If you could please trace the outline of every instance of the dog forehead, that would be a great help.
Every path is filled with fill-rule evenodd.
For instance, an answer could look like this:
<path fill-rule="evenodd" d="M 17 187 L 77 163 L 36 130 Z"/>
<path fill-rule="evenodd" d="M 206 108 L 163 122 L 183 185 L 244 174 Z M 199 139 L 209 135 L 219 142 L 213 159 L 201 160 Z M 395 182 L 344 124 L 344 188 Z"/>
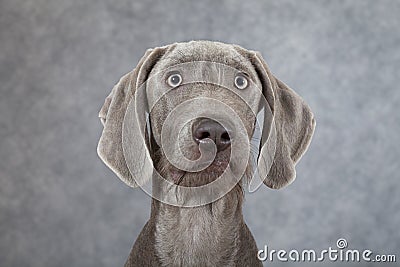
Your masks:
<path fill-rule="evenodd" d="M 221 59 L 226 58 L 226 59 L 233 58 L 240 56 L 240 54 L 234 49 L 233 45 L 218 42 L 206 41 L 191 41 L 193 42 L 182 43 L 178 43 L 175 47 L 171 52 L 172 53 L 182 54 L 190 57 L 194 60 L 217 60 Z"/>
<path fill-rule="evenodd" d="M 174 65 L 187 62 L 200 61 L 207 61 L 225 64 L 238 69 L 242 71 L 251 72 L 253 71 L 253 67 L 251 63 L 247 58 L 237 51 L 234 45 L 211 41 L 190 41 L 192 42 L 178 43 L 171 45 L 165 54 L 157 62 L 153 70 L 157 71 L 161 71 Z"/>

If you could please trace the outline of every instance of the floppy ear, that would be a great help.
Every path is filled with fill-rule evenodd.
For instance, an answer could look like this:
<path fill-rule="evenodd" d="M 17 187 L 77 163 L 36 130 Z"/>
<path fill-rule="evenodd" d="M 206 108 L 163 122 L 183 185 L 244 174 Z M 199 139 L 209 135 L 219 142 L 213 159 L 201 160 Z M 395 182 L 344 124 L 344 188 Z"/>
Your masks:
<path fill-rule="evenodd" d="M 268 107 L 263 107 L 270 110 L 270 116 L 265 116 L 258 161 L 258 170 L 260 177 L 267 186 L 271 188 L 278 189 L 290 184 L 296 177 L 295 165 L 308 148 L 315 128 L 315 121 L 312 113 L 309 107 L 299 95 L 278 79 L 272 75 L 266 63 L 258 52 L 253 52 L 252 57 L 252 62 L 255 67 L 262 85 L 262 91 Z M 275 149 L 275 153 L 271 159 L 271 150 Z M 272 137 L 272 140 L 267 140 L 268 136 Z"/>
<path fill-rule="evenodd" d="M 123 76 L 113 88 L 111 92 L 106 98 L 104 104 L 99 112 L 99 116 L 104 128 L 98 144 L 97 151 L 99 156 L 108 167 L 123 181 L 131 187 L 137 187 L 138 185 L 127 165 L 127 161 L 124 156 L 123 145 L 123 124 L 125 115 L 129 104 L 135 103 L 135 91 L 145 83 L 151 70 L 158 60 L 166 51 L 168 47 L 161 47 L 147 50 L 145 54 L 141 59 L 135 69 Z M 148 153 L 146 144 L 142 143 L 142 147 L 137 149 L 133 159 L 129 159 L 129 162 L 136 161 L 143 161 L 143 154 Z M 147 99 L 140 99 L 140 102 L 147 102 Z M 132 127 L 142 127 L 133 123 Z M 130 138 L 141 138 L 139 135 Z M 143 97 L 145 93 L 139 94 Z"/>

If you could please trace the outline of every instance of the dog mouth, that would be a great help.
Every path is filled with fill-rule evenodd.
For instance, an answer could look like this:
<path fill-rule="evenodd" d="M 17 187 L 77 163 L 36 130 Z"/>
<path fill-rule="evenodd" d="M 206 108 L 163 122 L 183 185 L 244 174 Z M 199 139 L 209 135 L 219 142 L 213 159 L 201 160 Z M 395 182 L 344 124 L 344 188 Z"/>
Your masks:
<path fill-rule="evenodd" d="M 178 169 L 171 166 L 169 172 L 173 183 L 179 185 L 187 185 L 185 186 L 191 185 L 191 186 L 195 185 L 200 186 L 211 182 L 219 178 L 226 170 L 229 166 L 230 162 L 229 158 L 224 155 L 219 155 L 218 156 L 219 152 L 216 157 L 212 163 L 208 167 L 201 171 L 197 172 L 189 172 Z"/>
<path fill-rule="evenodd" d="M 206 169 L 201 172 L 203 172 L 209 174 L 216 174 L 221 175 L 229 165 L 229 159 L 223 158 L 216 158 Z"/>

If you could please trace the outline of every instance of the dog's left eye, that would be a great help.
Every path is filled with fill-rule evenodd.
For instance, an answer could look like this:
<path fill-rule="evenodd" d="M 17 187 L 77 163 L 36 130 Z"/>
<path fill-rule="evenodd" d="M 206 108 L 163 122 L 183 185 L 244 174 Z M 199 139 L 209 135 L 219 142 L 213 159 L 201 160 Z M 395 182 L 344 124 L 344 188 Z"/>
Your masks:
<path fill-rule="evenodd" d="M 168 85 L 172 87 L 176 87 L 180 85 L 182 81 L 182 78 L 180 74 L 176 73 L 175 74 L 171 74 L 168 78 L 167 81 Z"/>
<path fill-rule="evenodd" d="M 248 82 L 247 78 L 240 74 L 236 76 L 234 81 L 235 85 L 237 88 L 242 90 L 246 88 L 248 84 Z"/>

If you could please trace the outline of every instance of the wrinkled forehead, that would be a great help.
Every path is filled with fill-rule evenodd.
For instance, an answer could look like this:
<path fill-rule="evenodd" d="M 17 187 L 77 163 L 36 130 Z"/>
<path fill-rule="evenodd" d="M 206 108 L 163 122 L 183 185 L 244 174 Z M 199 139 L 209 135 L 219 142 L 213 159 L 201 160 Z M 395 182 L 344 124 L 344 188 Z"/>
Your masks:
<path fill-rule="evenodd" d="M 179 44 L 165 54 L 157 63 L 153 68 L 147 80 L 147 95 L 150 106 L 152 106 L 162 97 L 176 88 L 169 88 L 165 82 L 170 75 L 178 73 L 182 76 L 182 86 L 193 84 L 203 84 L 214 85 L 219 88 L 224 88 L 239 96 L 246 102 L 255 107 L 257 106 L 257 100 L 261 94 L 261 84 L 254 68 L 250 61 L 242 55 L 237 52 L 231 45 L 222 44 L 189 45 L 191 43 L 179 46 Z M 249 83 L 248 87 L 242 91 L 234 86 L 235 77 L 240 74 L 245 76 Z"/>
<path fill-rule="evenodd" d="M 247 73 L 253 80 L 257 80 L 257 75 L 250 61 L 243 55 L 238 52 L 232 45 L 220 43 L 203 41 L 204 42 L 199 42 L 179 43 L 169 49 L 160 59 L 154 67 L 152 72 L 159 72 L 167 69 L 174 65 L 197 61 L 206 61 L 224 64 L 239 71 Z"/>

